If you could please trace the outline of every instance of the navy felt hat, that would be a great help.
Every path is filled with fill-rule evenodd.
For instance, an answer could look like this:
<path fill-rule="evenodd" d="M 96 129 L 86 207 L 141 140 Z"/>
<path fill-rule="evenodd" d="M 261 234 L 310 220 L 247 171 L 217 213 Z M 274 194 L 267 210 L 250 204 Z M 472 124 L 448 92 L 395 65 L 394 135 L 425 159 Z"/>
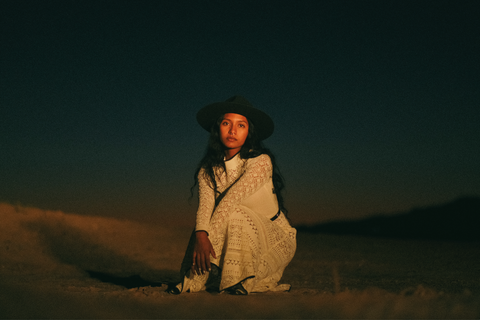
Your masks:
<path fill-rule="evenodd" d="M 197 114 L 197 121 L 201 126 L 203 128 L 209 132 L 216 121 L 220 116 L 226 113 L 236 113 L 244 116 L 254 124 L 257 137 L 261 140 L 267 139 L 274 132 L 274 124 L 272 119 L 264 112 L 256 108 L 244 97 L 236 95 L 223 102 L 218 102 L 210 104 L 202 108 Z"/>

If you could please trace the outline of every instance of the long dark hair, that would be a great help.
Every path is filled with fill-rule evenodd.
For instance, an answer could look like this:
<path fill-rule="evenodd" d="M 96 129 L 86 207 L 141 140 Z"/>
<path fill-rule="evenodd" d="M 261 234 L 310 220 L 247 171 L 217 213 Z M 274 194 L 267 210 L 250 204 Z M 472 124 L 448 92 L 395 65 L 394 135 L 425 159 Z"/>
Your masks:
<path fill-rule="evenodd" d="M 211 129 L 206 151 L 197 168 L 194 175 L 194 183 L 190 190 L 192 198 L 194 189 L 198 182 L 198 175 L 201 169 L 204 168 L 204 176 L 210 184 L 211 188 L 215 190 L 215 195 L 219 194 L 215 178 L 216 168 L 221 168 L 220 174 L 226 170 L 224 160 L 226 148 L 220 140 L 220 125 L 224 118 L 224 115 L 221 115 L 214 124 Z M 269 149 L 264 146 L 262 142 L 258 138 L 256 134 L 255 128 L 253 123 L 247 119 L 249 126 L 247 137 L 239 153 L 240 157 L 244 159 L 254 158 L 262 154 L 267 154 L 270 158 L 272 163 L 273 171 L 272 179 L 280 210 L 287 216 L 288 211 L 284 206 L 283 192 L 285 185 L 284 180 L 276 163 L 275 157 Z"/>

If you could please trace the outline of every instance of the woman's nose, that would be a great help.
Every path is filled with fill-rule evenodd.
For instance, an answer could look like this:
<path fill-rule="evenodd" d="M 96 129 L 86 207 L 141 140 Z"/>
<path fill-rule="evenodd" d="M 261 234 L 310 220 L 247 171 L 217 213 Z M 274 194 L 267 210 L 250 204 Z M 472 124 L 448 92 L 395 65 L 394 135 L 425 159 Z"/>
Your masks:
<path fill-rule="evenodd" d="M 236 133 L 236 131 L 234 127 L 232 126 L 229 131 L 229 132 L 231 135 L 235 135 Z"/>

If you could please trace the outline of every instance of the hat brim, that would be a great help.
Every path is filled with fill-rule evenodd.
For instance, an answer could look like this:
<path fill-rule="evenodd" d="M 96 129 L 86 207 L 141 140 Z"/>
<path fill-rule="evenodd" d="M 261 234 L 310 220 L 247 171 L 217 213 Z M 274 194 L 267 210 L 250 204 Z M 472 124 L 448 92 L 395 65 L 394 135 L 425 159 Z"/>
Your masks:
<path fill-rule="evenodd" d="M 247 105 L 230 102 L 217 102 L 208 105 L 201 109 L 197 114 L 196 118 L 201 127 L 210 132 L 212 127 L 220 116 L 226 113 L 236 113 L 244 116 L 254 124 L 258 139 L 265 140 L 273 134 L 274 128 L 274 122 L 267 114 L 260 110 Z"/>

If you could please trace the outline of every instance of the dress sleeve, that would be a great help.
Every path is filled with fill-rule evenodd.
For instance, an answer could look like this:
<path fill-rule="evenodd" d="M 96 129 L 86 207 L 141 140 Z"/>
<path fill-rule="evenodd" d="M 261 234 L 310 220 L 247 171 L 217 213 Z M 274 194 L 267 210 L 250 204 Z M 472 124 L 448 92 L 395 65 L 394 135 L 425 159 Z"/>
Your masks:
<path fill-rule="evenodd" d="M 199 191 L 199 203 L 196 218 L 196 226 L 195 230 L 198 231 L 203 230 L 209 233 L 209 228 L 210 220 L 215 203 L 215 199 L 214 190 L 210 186 L 208 182 L 204 176 L 204 169 L 201 169 L 198 175 Z"/>
<path fill-rule="evenodd" d="M 242 176 L 230 189 L 217 207 L 214 214 L 215 216 L 215 221 L 221 224 L 225 220 L 233 206 L 240 204 L 245 199 L 256 192 L 266 183 L 271 179 L 273 169 L 270 157 L 265 154 L 263 154 L 255 158 L 248 159 L 245 172 Z M 211 228 L 215 228 L 217 227 L 212 225 Z"/>

